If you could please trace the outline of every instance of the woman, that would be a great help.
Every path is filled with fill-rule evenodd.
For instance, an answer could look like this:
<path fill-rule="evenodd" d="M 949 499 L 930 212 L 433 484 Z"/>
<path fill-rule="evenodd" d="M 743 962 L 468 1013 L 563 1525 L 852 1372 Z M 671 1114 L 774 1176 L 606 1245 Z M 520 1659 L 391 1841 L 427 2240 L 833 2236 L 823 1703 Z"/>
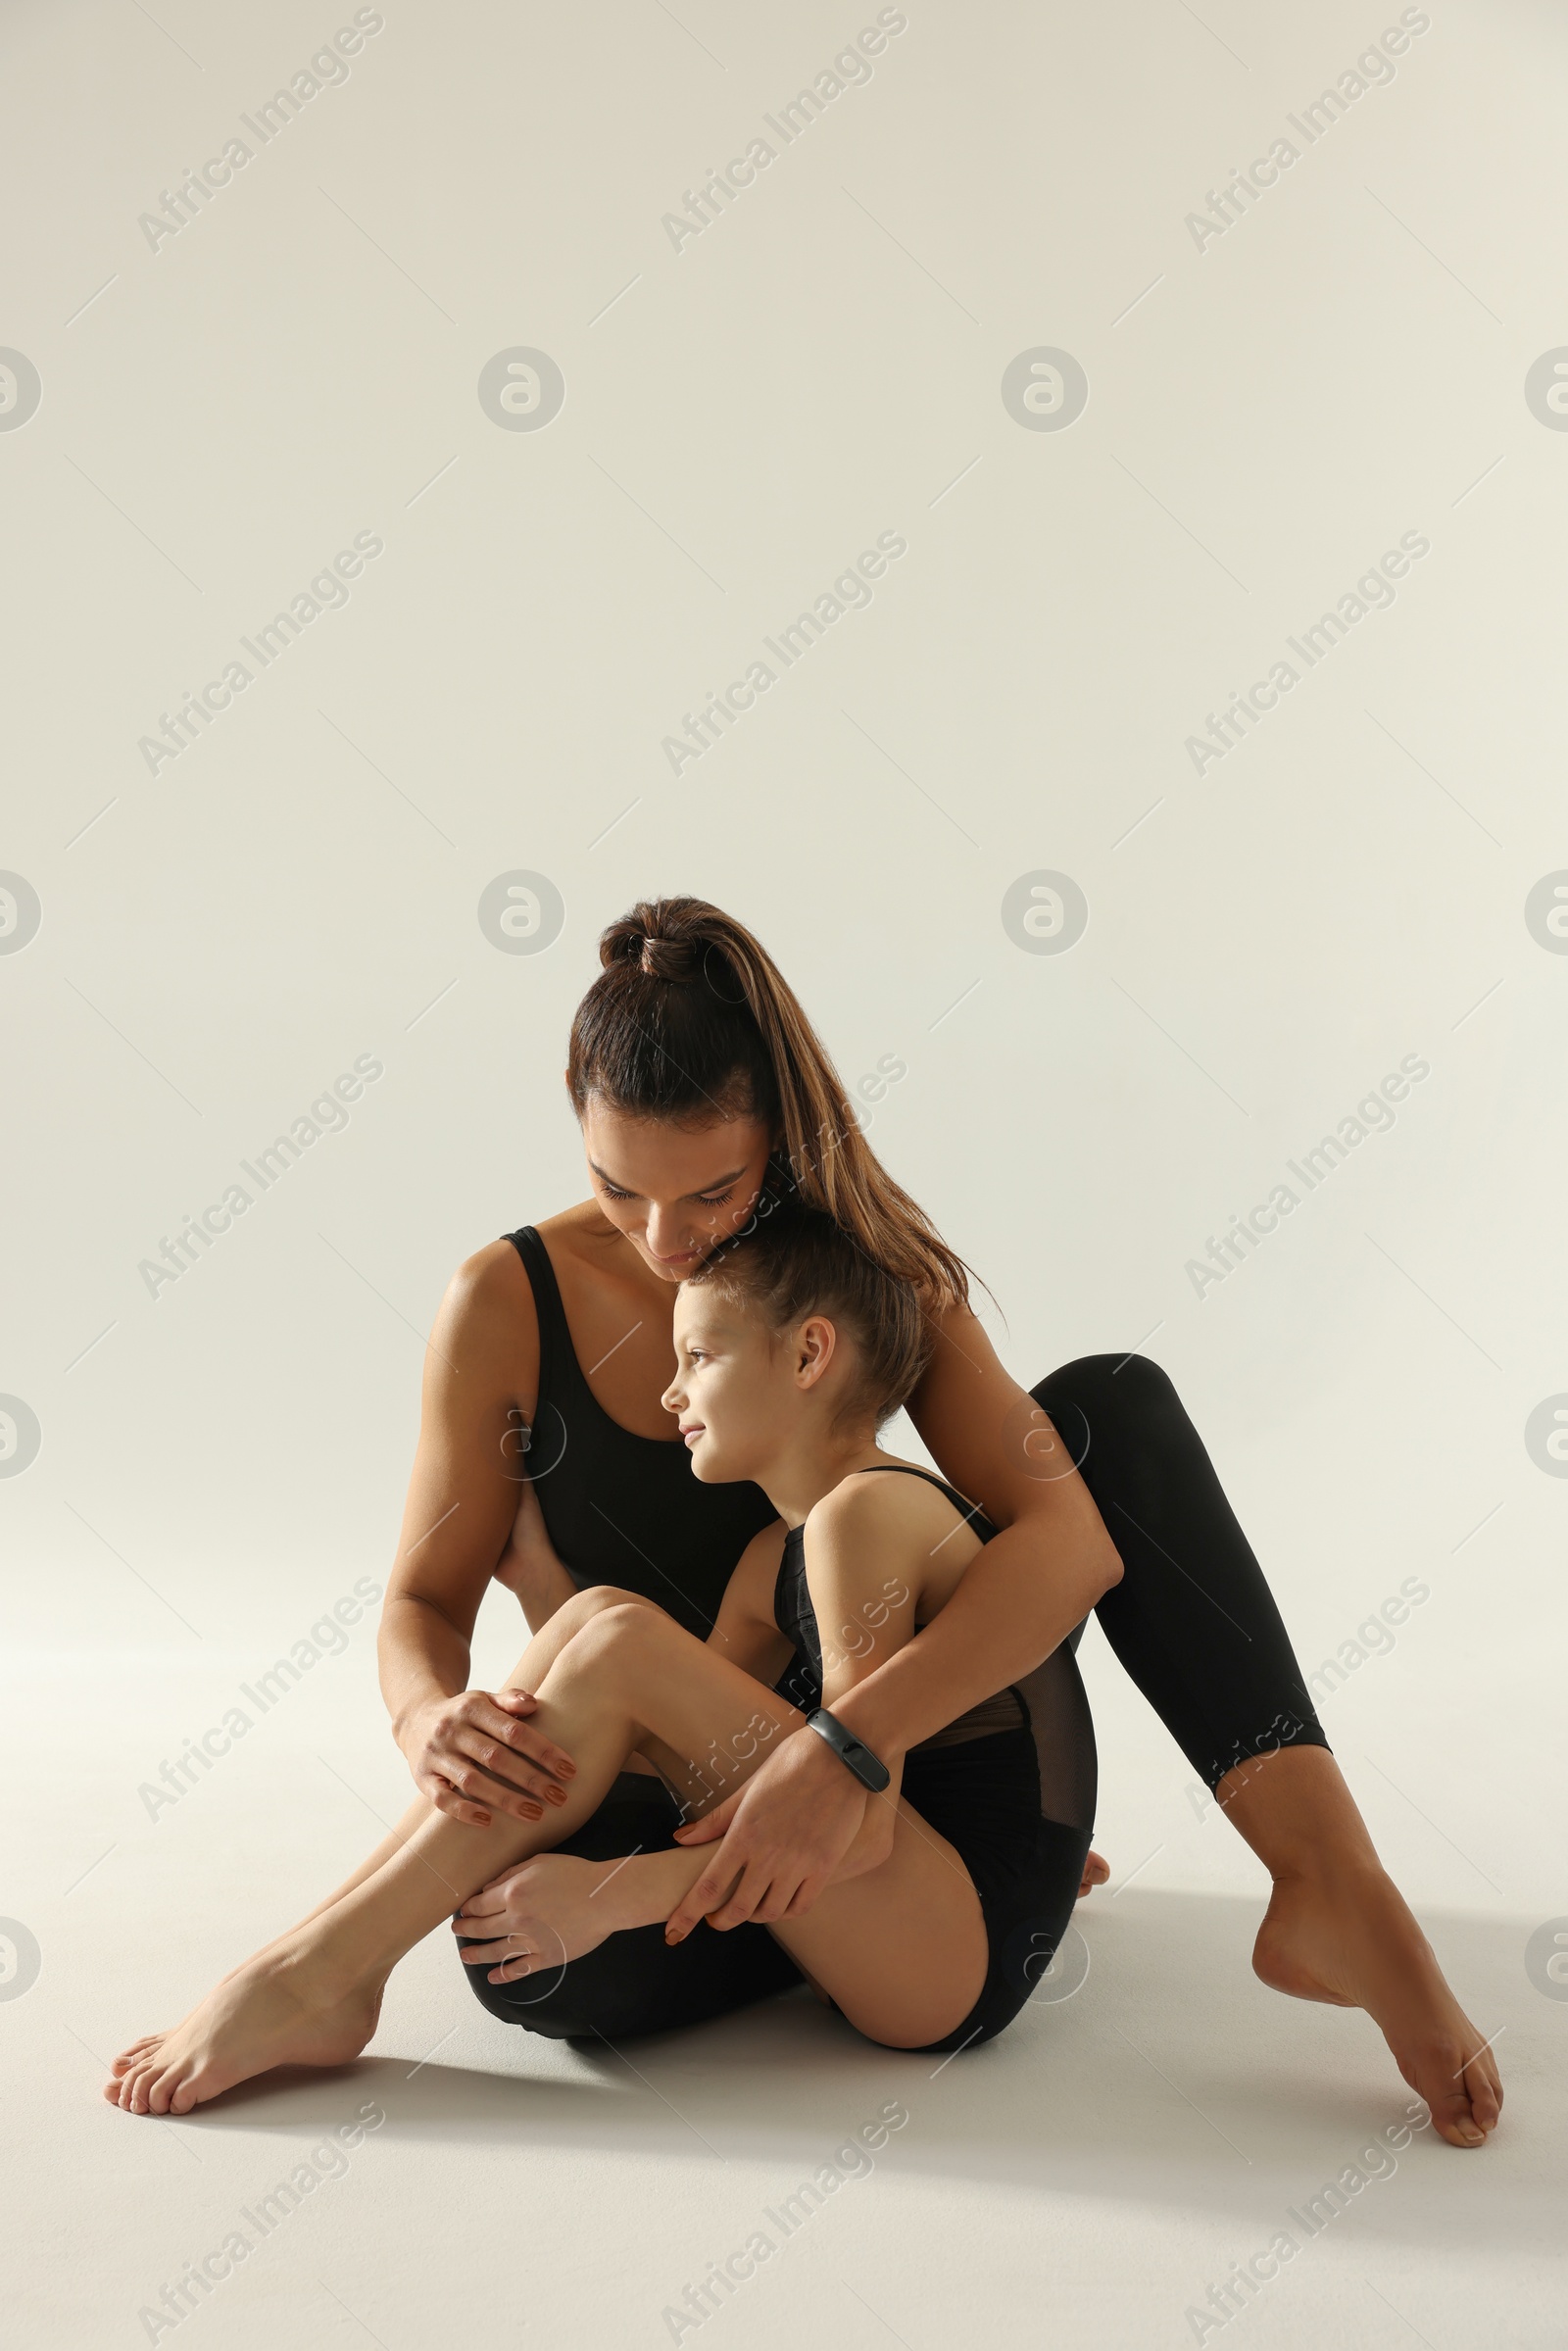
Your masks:
<path fill-rule="evenodd" d="M 1265 1581 L 1169 1381 L 1142 1358 L 1085 1357 L 1022 1393 L 1005 1373 L 968 1303 L 965 1268 L 865 1146 L 832 1066 L 784 979 L 749 931 L 702 901 L 641 904 L 601 939 L 602 971 L 574 1019 L 566 1080 L 584 1136 L 591 1199 L 476 1253 L 461 1267 L 438 1312 L 426 1363 L 421 1436 L 380 1635 L 383 1694 L 420 1799 L 335 1895 L 167 2034 L 126 2050 L 105 2093 L 132 2112 L 184 2111 L 198 2090 L 319 2049 L 336 2062 L 373 2031 L 376 1968 L 425 1913 L 408 1889 L 435 1872 L 456 1906 L 495 1875 L 497 1841 L 567 1803 L 573 1759 L 539 1728 L 529 1691 L 467 1690 L 469 1636 L 490 1576 L 512 1584 L 537 1627 L 561 1598 L 514 1529 L 525 1453 L 553 1545 L 580 1586 L 612 1585 L 654 1600 L 687 1630 L 707 1632 L 738 1554 L 773 1514 L 755 1488 L 699 1485 L 663 1411 L 675 1286 L 752 1214 L 771 1176 L 830 1214 L 872 1259 L 917 1287 L 934 1331 L 934 1355 L 907 1408 L 934 1460 L 998 1529 L 942 1614 L 853 1690 L 842 1709 L 847 1728 L 876 1754 L 904 1753 L 1061 1648 L 1093 1607 L 1114 1650 L 1274 1881 L 1253 1962 L 1265 1983 L 1297 1996 L 1366 2008 L 1450 2143 L 1479 2146 L 1498 2117 L 1497 2070 L 1376 1854 L 1328 1748 Z M 469 1974 L 486 2004 L 539 2032 L 615 2036 L 717 2015 L 799 1979 L 768 1929 L 849 1856 L 885 1861 L 891 1831 L 867 1810 L 867 1792 L 821 1739 L 792 1733 L 734 1795 L 687 1829 L 657 1776 L 629 1771 L 561 1849 L 597 1858 L 678 1837 L 711 1844 L 713 1857 L 667 1921 L 620 1935 L 564 1969 L 526 2003 Z M 1061 1731 L 1086 1775 L 1094 1766 L 1087 1730 L 1068 1720 Z"/>
<path fill-rule="evenodd" d="M 602 1778 L 573 1803 L 595 1801 L 609 1762 L 618 1767 L 634 1741 L 691 1812 L 702 1814 L 754 1771 L 772 1741 L 808 1724 L 844 1754 L 843 1703 L 855 1688 L 949 1604 L 993 1529 L 968 1501 L 927 1471 L 883 1452 L 876 1432 L 915 1386 L 932 1341 L 915 1290 L 873 1263 L 828 1215 L 782 1204 L 693 1269 L 675 1298 L 676 1374 L 665 1396 L 701 1483 L 756 1480 L 778 1514 L 743 1551 L 705 1646 L 657 1608 L 607 1586 L 577 1593 L 556 1612 L 525 1664 L 562 1738 L 562 1708 L 576 1708 Z M 1089 1849 L 1088 1822 L 1075 1822 L 1077 1775 L 1058 1768 L 1077 1715 L 1060 1683 L 1076 1675 L 1062 1647 L 1020 1686 L 996 1693 L 907 1754 L 884 1760 L 852 1746 L 846 1758 L 892 1826 L 887 1859 L 866 1868 L 854 1849 L 825 1887 L 808 1886 L 770 1930 L 792 1960 L 863 2035 L 896 2047 L 954 2053 L 1002 2033 L 1032 1995 L 1072 1912 Z M 548 1827 L 534 1825 L 536 1853 L 466 1902 L 454 1925 L 466 1938 L 463 1958 L 493 1986 L 548 1977 L 627 1932 L 663 1923 L 707 1863 L 703 1850 L 647 1849 L 597 1861 L 553 1850 Z M 653 1720 L 685 1726 L 677 1744 Z"/>

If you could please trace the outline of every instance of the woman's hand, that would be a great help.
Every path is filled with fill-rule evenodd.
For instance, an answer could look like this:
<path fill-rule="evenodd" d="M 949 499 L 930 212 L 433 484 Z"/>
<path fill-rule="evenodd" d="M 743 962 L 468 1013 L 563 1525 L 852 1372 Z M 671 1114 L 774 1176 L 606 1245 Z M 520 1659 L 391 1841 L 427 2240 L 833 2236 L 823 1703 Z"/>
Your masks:
<path fill-rule="evenodd" d="M 488 1982 L 498 1984 L 558 1968 L 597 1947 L 619 1924 L 608 1903 L 594 1904 L 596 1895 L 619 1866 L 553 1853 L 534 1857 L 498 1877 L 466 1901 L 452 1923 L 458 1935 L 484 1937 L 460 1953 L 465 1965 L 489 1969 Z"/>
<path fill-rule="evenodd" d="M 666 1942 L 679 1942 L 704 1916 L 710 1925 L 724 1930 L 750 1920 L 764 1924 L 807 1914 L 831 1880 L 879 1867 L 892 1851 L 897 1807 L 893 1795 L 871 1797 L 824 1740 L 803 1728 L 789 1735 L 742 1788 L 701 1820 L 674 1833 L 684 1848 L 713 1842 L 713 1860 L 667 1918 Z"/>
<path fill-rule="evenodd" d="M 396 1726 L 396 1737 L 420 1793 L 444 1814 L 477 1827 L 490 1827 L 497 1812 L 529 1822 L 543 1818 L 545 1804 L 560 1805 L 576 1767 L 570 1757 L 527 1721 L 538 1700 L 527 1690 L 514 1689 L 492 1692 L 470 1690 L 416 1707 Z"/>

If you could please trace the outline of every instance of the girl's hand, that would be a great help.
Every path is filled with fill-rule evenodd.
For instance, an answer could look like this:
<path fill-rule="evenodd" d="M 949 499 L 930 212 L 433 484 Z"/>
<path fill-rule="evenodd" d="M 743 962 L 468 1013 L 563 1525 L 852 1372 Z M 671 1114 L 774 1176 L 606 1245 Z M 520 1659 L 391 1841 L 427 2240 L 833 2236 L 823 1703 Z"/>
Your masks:
<path fill-rule="evenodd" d="M 560 1805 L 576 1768 L 570 1757 L 527 1721 L 538 1703 L 532 1692 L 516 1689 L 492 1692 L 470 1690 L 418 1706 L 397 1726 L 397 1739 L 420 1793 L 444 1814 L 477 1827 L 490 1827 L 497 1812 L 531 1823 L 543 1818 L 545 1804 Z"/>
<path fill-rule="evenodd" d="M 609 1903 L 595 1899 L 620 1864 L 592 1862 L 575 1856 L 550 1853 L 534 1857 L 498 1877 L 465 1903 L 452 1924 L 457 1935 L 484 1937 L 460 1953 L 465 1965 L 488 1968 L 488 1982 L 500 1985 L 532 1974 L 548 1972 L 596 1948 L 619 1924 Z"/>

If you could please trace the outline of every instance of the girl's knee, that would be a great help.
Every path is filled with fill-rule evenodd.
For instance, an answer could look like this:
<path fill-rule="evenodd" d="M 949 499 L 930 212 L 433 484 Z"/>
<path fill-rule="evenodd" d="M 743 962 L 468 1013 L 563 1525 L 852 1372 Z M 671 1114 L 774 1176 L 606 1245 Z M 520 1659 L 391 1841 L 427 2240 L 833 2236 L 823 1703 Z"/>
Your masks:
<path fill-rule="evenodd" d="M 514 1670 L 508 1688 L 531 1687 L 526 1675 L 529 1655 L 534 1655 L 533 1675 L 535 1682 L 558 1660 L 571 1642 L 617 1610 L 636 1608 L 653 1615 L 662 1614 L 653 1603 L 632 1592 L 612 1586 L 596 1586 L 575 1591 L 552 1614 Z"/>
<path fill-rule="evenodd" d="M 575 1624 L 557 1663 L 599 1664 L 617 1657 L 640 1658 L 679 1629 L 661 1608 L 632 1593 L 604 1586 L 578 1597 L 598 1603 L 584 1609 Z"/>
<path fill-rule="evenodd" d="M 552 1620 L 568 1639 L 610 1612 L 622 1608 L 652 1609 L 655 1605 L 637 1594 L 612 1586 L 602 1585 L 581 1589 L 564 1601 Z"/>

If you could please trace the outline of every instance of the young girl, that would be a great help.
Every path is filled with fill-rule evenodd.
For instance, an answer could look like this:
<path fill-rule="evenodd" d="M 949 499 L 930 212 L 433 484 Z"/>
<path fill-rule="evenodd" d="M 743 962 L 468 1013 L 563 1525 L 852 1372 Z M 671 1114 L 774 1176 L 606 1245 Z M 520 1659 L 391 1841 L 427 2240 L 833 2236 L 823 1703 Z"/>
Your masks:
<path fill-rule="evenodd" d="M 637 1750 L 659 1770 L 685 1819 L 721 1803 L 803 1715 L 871 1794 L 871 1805 L 896 1808 L 891 1854 L 870 1870 L 854 1846 L 824 1890 L 809 1880 L 765 1921 L 805 1975 L 874 2040 L 951 2050 L 994 2036 L 1013 2019 L 1049 1966 L 1084 1880 L 1094 1792 L 1081 1739 L 1088 1715 L 1069 1652 L 1060 1649 L 1018 1686 L 985 1697 L 906 1755 L 873 1756 L 841 1728 L 832 1707 L 943 1609 L 993 1530 L 977 1509 L 939 1479 L 879 1449 L 875 1432 L 916 1385 L 932 1342 L 912 1288 L 874 1265 L 828 1216 L 787 1206 L 718 1251 L 680 1287 L 675 1305 L 676 1377 L 664 1396 L 703 1483 L 756 1482 L 780 1516 L 750 1543 L 725 1591 L 708 1645 L 754 1680 L 697 1754 L 646 1735 Z M 495 1986 L 554 1976 L 618 1933 L 662 1929 L 710 1855 L 671 1849 L 598 1859 L 547 1853 L 504 1874 L 463 1905 L 456 1922 L 466 1963 Z M 562 1645 L 579 1638 L 592 1613 L 625 1609 L 629 1594 L 601 1589 L 569 1601 L 550 1621 Z M 554 1566 L 539 1522 L 535 1568 Z"/>

